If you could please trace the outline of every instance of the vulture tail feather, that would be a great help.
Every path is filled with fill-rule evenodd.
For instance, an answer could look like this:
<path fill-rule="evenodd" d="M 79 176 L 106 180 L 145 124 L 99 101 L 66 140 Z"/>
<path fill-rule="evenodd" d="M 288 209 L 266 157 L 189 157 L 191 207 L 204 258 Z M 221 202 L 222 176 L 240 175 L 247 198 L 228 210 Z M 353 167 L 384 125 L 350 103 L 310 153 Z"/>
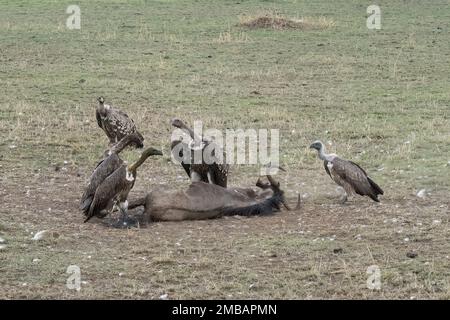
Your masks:
<path fill-rule="evenodd" d="M 367 177 L 368 180 L 371 186 L 377 195 L 379 194 L 383 195 L 384 193 L 384 192 L 371 178 Z"/>

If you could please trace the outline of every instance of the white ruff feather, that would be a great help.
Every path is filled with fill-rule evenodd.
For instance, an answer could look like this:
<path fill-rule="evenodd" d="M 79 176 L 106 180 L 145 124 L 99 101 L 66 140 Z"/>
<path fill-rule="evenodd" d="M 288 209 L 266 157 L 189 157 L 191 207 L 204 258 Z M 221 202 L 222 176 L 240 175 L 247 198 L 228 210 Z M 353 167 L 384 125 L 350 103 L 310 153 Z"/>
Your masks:
<path fill-rule="evenodd" d="M 134 175 L 133 177 L 132 173 L 129 172 L 127 168 L 126 173 L 126 180 L 127 180 L 131 182 L 135 181 L 134 180 Z"/>

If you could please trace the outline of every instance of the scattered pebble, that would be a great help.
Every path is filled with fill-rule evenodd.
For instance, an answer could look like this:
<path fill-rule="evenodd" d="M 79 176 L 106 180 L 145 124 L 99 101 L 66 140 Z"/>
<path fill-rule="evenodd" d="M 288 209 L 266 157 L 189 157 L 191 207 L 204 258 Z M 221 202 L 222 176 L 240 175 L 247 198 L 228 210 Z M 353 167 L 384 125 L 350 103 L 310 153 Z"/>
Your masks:
<path fill-rule="evenodd" d="M 49 231 L 45 230 L 43 230 L 38 232 L 37 232 L 32 239 L 32 240 L 37 241 L 43 239 L 46 234 Z"/>
<path fill-rule="evenodd" d="M 343 249 L 341 248 L 335 248 L 334 250 L 333 248 L 333 253 L 336 254 L 338 254 L 343 253 Z"/>
<path fill-rule="evenodd" d="M 41 259 L 36 258 L 31 261 L 34 263 L 36 263 L 41 261 Z"/>
<path fill-rule="evenodd" d="M 121 272 L 120 274 L 119 272 L 119 277 L 121 277 L 125 275 L 125 274 Z"/>
<path fill-rule="evenodd" d="M 0 243 L 5 243 L 6 241 L 4 238 L 0 237 Z"/>
<path fill-rule="evenodd" d="M 417 197 L 421 198 L 425 198 L 426 194 L 426 189 L 422 189 L 418 191 L 416 195 Z"/>
<path fill-rule="evenodd" d="M 6 245 L 2 244 L 0 244 L 0 250 L 2 250 L 6 249 Z"/>
<path fill-rule="evenodd" d="M 406 254 L 407 257 L 412 259 L 417 257 L 419 255 L 415 252 L 411 252 L 413 251 L 409 252 Z"/>
<path fill-rule="evenodd" d="M 164 294 L 160 296 L 159 299 L 162 300 L 167 300 L 168 298 L 168 294 Z"/>

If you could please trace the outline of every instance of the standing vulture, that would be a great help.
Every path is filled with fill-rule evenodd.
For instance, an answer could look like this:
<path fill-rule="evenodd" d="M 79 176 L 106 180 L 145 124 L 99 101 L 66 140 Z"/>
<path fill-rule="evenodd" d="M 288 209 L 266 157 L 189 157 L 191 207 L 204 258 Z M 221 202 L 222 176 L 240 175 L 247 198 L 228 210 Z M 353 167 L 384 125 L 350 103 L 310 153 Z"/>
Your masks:
<path fill-rule="evenodd" d="M 208 141 L 200 138 L 194 133 L 195 132 L 179 119 L 173 119 L 171 123 L 174 127 L 178 128 L 187 132 L 193 140 L 193 145 L 201 143 L 200 147 L 202 154 L 202 163 L 194 163 L 194 153 L 197 151 L 191 146 L 178 140 L 172 141 L 171 146 L 172 153 L 180 153 L 176 156 L 184 159 L 183 150 L 191 150 L 191 157 L 185 161 L 182 161 L 181 164 L 190 178 L 192 182 L 202 181 L 208 183 L 214 184 L 227 188 L 227 178 L 229 170 L 229 165 L 225 163 L 219 163 L 216 161 L 210 164 L 204 162 L 203 153 L 206 147 L 214 147 L 215 151 L 221 150 L 218 145 L 211 145 L 215 142 Z"/>
<path fill-rule="evenodd" d="M 368 196 L 374 201 L 379 202 L 378 195 L 383 195 L 384 193 L 382 189 L 373 181 L 359 165 L 351 161 L 345 160 L 340 158 L 334 154 L 326 154 L 324 144 L 320 141 L 316 141 L 310 145 L 310 148 L 317 150 L 319 158 L 324 161 L 325 170 L 332 179 L 334 181 L 346 191 L 342 202 L 345 203 L 350 195 L 355 194 L 355 193 L 362 196 Z"/>
<path fill-rule="evenodd" d="M 115 144 L 127 135 L 137 133 L 140 139 L 137 143 L 133 143 L 134 146 L 138 148 L 142 148 L 144 139 L 142 135 L 137 131 L 136 126 L 133 120 L 125 113 L 118 109 L 114 108 L 107 104 L 106 105 L 103 97 L 98 97 L 98 105 L 96 111 L 96 118 L 98 125 L 106 134 L 110 141 L 110 145 Z"/>
<path fill-rule="evenodd" d="M 109 150 L 105 151 L 104 157 L 96 166 L 89 180 L 89 182 L 82 196 L 80 203 L 80 208 L 86 216 L 88 214 L 90 206 L 94 197 L 96 189 L 106 178 L 123 164 L 123 161 L 120 159 L 119 154 L 124 148 L 133 143 L 139 143 L 140 139 L 138 134 L 134 133 L 135 134 L 128 135 L 121 139 L 118 143 L 113 146 Z"/>
<path fill-rule="evenodd" d="M 162 152 L 150 147 L 143 152 L 138 160 L 132 164 L 128 165 L 119 159 L 119 167 L 116 160 L 109 160 L 109 157 L 99 165 L 97 169 L 104 164 L 108 168 L 103 171 L 99 171 L 97 185 L 90 205 L 89 210 L 85 211 L 86 218 L 84 222 L 86 222 L 95 216 L 102 218 L 111 212 L 114 205 L 117 204 L 120 210 L 122 215 L 118 225 L 121 227 L 125 226 L 134 221 L 130 221 L 127 214 L 128 204 L 127 198 L 130 191 L 133 187 L 135 182 L 137 168 L 149 157 L 155 155 L 162 155 Z M 114 158 L 115 153 L 110 156 Z M 111 172 L 111 168 L 115 169 Z M 93 173 L 97 177 L 96 172 Z M 105 174 L 107 171 L 109 174 Z"/>

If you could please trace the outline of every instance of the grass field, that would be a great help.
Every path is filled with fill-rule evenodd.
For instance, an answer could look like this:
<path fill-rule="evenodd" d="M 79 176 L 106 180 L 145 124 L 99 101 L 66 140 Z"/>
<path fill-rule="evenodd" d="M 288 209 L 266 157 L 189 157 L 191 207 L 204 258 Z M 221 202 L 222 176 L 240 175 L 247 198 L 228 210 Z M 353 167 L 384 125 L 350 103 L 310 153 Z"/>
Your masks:
<path fill-rule="evenodd" d="M 0 201 L 0 236 L 5 242 L 0 247 L 0 298 L 133 298 L 156 299 L 167 293 L 169 299 L 188 298 L 333 298 L 450 299 L 449 193 L 450 185 L 450 89 L 450 2 L 442 0 L 378 1 L 382 16 L 382 30 L 366 29 L 367 9 L 371 1 L 210 1 L 50 1 L 0 1 Z M 142 195 L 158 184 L 177 189 L 190 185 L 181 167 L 169 162 L 170 119 L 176 116 L 187 121 L 202 120 L 207 128 L 275 128 L 281 131 L 281 163 L 289 172 L 278 177 L 291 202 L 301 193 L 304 201 L 300 211 L 279 213 L 271 217 L 233 218 L 192 222 L 155 223 L 141 229 L 115 230 L 98 221 L 84 225 L 77 205 L 87 179 L 108 142 L 95 121 L 96 98 L 100 96 L 127 111 L 146 138 L 146 145 L 162 148 L 166 156 L 145 162 L 130 197 Z M 329 150 L 361 164 L 386 191 L 379 205 L 366 198 L 355 198 L 347 205 L 339 205 L 335 186 L 308 145 L 317 138 L 330 143 Z M 239 26 L 243 18 L 267 11 L 294 18 L 327 19 L 331 27 L 314 29 L 264 29 Z M 241 165 L 232 167 L 230 186 L 252 186 L 258 175 L 259 167 Z M 81 267 L 82 287 L 79 292 L 66 289 L 67 267 L 74 264 Z M 81 9 L 81 30 L 66 29 L 67 5 L 76 3 Z M 377 264 L 381 272 L 381 290 L 367 289 L 367 267 Z M 51 236 L 38 242 L 30 239 L 39 230 L 51 230 Z M 129 159 L 137 158 L 137 153 L 129 150 L 125 156 Z M 420 189 L 427 189 L 425 198 L 415 196 Z M 418 254 L 414 259 L 406 256 L 411 252 Z"/>

